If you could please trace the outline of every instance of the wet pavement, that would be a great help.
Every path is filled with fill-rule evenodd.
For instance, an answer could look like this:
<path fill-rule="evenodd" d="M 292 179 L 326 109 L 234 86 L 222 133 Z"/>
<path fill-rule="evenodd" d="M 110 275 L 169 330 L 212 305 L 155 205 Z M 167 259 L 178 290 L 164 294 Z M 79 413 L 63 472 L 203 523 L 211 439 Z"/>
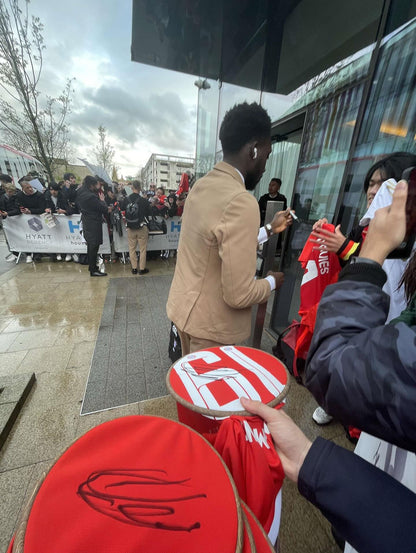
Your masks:
<path fill-rule="evenodd" d="M 132 276 L 130 266 L 118 263 L 110 265 L 107 278 L 90 278 L 87 267 L 71 262 L 51 262 L 45 257 L 41 264 L 5 263 L 7 249 L 0 231 L 0 378 L 36 374 L 36 380 L 0 452 L 0 553 L 5 552 L 16 527 L 19 515 L 37 481 L 59 455 L 77 438 L 93 427 L 107 420 L 130 414 L 152 414 L 177 419 L 175 402 L 165 393 L 164 376 L 168 368 L 169 322 L 164 318 L 163 305 L 174 269 L 174 260 L 149 260 L 150 273 L 145 276 Z M 109 328 L 115 332 L 114 347 L 126 351 L 126 368 L 128 320 L 139 334 L 134 355 L 142 370 L 131 373 L 135 360 L 130 358 L 130 369 L 115 377 L 111 370 L 111 351 L 105 347 L 107 364 L 95 382 L 112 377 L 114 382 L 123 380 L 123 390 L 127 393 L 126 376 L 130 372 L 130 383 L 147 377 L 152 393 L 120 396 L 119 401 L 128 403 L 111 409 L 103 403 L 90 410 L 95 413 L 80 415 L 96 352 L 101 355 L 100 329 Z M 320 512 L 299 496 L 293 484 L 285 482 L 283 493 L 283 510 L 281 530 L 281 553 L 335 553 L 339 551 L 332 538 L 329 525 Z M 324 428 L 316 426 L 310 419 L 316 403 L 305 389 L 293 383 L 287 402 L 287 410 L 310 438 L 320 435 L 348 447 L 342 427 L 334 422 Z M 108 303 L 112 297 L 118 297 L 118 317 L 109 318 Z M 133 294 L 136 299 L 134 310 L 123 319 L 128 297 Z M 261 348 L 270 352 L 274 341 L 264 332 Z M 103 397 L 99 392 L 94 401 Z"/>

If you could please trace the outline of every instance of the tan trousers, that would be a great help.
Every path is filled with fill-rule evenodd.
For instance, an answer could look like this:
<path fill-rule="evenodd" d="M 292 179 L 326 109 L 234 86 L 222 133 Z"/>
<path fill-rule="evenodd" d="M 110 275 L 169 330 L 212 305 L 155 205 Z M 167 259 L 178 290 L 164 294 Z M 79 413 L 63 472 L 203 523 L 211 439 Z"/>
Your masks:
<path fill-rule="evenodd" d="M 148 229 L 146 225 L 141 228 L 135 229 L 127 228 L 127 233 L 129 249 L 130 261 L 132 269 L 137 269 L 137 254 L 136 256 L 137 243 L 139 246 L 139 250 L 140 254 L 139 261 L 139 269 L 143 271 L 146 267 L 146 251 L 148 239 Z"/>
<path fill-rule="evenodd" d="M 210 340 L 194 337 L 178 329 L 178 333 L 181 341 L 182 352 L 182 356 L 204 349 L 212 347 L 216 347 L 223 346 L 229 344 L 225 344 Z"/>

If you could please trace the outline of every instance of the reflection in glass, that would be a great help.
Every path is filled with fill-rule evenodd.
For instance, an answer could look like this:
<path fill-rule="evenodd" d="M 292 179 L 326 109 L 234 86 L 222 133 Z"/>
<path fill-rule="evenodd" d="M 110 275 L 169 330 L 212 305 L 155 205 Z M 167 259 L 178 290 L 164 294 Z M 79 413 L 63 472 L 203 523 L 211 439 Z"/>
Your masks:
<path fill-rule="evenodd" d="M 323 102 L 318 103 L 309 111 L 305 128 L 296 186 L 297 200 L 300 218 L 306 221 L 314 221 L 322 217 L 332 220 L 351 141 L 357 114 L 363 90 L 363 84 L 342 92 Z"/>
<path fill-rule="evenodd" d="M 197 136 L 195 175 L 197 179 L 207 173 L 215 165 L 215 152 L 218 123 L 218 107 L 220 90 L 218 81 L 204 79 L 200 79 L 194 83 L 198 86 Z M 202 83 L 201 87 L 196 83 Z"/>
<path fill-rule="evenodd" d="M 414 19 L 383 39 L 378 62 L 365 115 L 354 154 L 350 180 L 347 184 L 343 200 L 341 226 L 343 232 L 349 232 L 357 223 L 365 208 L 365 198 L 363 192 L 364 178 L 370 166 L 385 155 L 398 151 L 414 152 L 416 133 L 416 97 L 414 93 L 416 74 L 416 23 Z"/>
<path fill-rule="evenodd" d="M 282 330 L 297 316 L 300 299 L 300 287 L 303 274 L 298 258 L 312 229 L 313 222 L 322 217 L 326 217 L 331 221 L 333 217 L 353 133 L 355 123 L 363 91 L 363 84 L 359 84 L 316 103 L 309 108 L 304 127 L 298 170 L 291 203 L 299 218 L 289 230 L 283 257 L 282 269 L 285 273 L 285 282 L 274 303 L 271 321 L 271 328 L 276 331 Z"/>
<path fill-rule="evenodd" d="M 265 108 L 273 122 L 277 120 L 283 116 L 288 111 L 290 107 L 293 103 L 295 98 L 291 95 L 276 94 L 272 93 L 262 92 L 261 95 L 261 99 L 260 104 Z"/>

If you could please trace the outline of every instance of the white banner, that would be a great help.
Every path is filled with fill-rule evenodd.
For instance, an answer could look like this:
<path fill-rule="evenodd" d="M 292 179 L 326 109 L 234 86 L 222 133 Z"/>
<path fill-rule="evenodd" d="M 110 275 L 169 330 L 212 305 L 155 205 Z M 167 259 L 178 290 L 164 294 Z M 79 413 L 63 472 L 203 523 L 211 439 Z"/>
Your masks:
<path fill-rule="evenodd" d="M 21 215 L 8 217 L 3 220 L 3 227 L 11 251 L 37 253 L 87 253 L 87 247 L 85 241 L 80 233 L 81 214 L 69 216 L 63 215 L 56 215 L 56 224 L 51 229 L 49 220 L 45 219 L 45 215 L 21 214 Z M 99 252 L 105 254 L 110 254 L 111 252 L 107 223 L 103 223 L 103 244 L 99 247 Z"/>
<path fill-rule="evenodd" d="M 181 227 L 180 217 L 175 216 L 166 220 L 167 228 L 167 234 L 163 235 L 149 235 L 149 238 L 147 246 L 147 251 L 162 250 L 177 249 Z M 115 252 L 120 253 L 129 251 L 127 235 L 127 231 L 125 226 L 123 223 L 123 236 L 119 236 L 118 232 L 113 228 L 113 239 Z"/>

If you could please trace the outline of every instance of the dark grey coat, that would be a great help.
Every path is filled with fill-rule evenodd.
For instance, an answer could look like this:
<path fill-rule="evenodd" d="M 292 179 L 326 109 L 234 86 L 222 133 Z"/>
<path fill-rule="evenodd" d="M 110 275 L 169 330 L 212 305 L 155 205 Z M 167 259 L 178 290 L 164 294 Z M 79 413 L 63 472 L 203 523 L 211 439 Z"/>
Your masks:
<path fill-rule="evenodd" d="M 409 326 L 403 322 L 385 324 L 389 305 L 389 297 L 381 289 L 386 279 L 384 271 L 378 266 L 361 263 L 349 265 L 341 272 L 339 282 L 327 288 L 320 303 L 313 337 L 307 361 L 305 384 L 325 410 L 343 424 L 352 425 L 407 450 L 416 451 L 416 326 Z"/>

